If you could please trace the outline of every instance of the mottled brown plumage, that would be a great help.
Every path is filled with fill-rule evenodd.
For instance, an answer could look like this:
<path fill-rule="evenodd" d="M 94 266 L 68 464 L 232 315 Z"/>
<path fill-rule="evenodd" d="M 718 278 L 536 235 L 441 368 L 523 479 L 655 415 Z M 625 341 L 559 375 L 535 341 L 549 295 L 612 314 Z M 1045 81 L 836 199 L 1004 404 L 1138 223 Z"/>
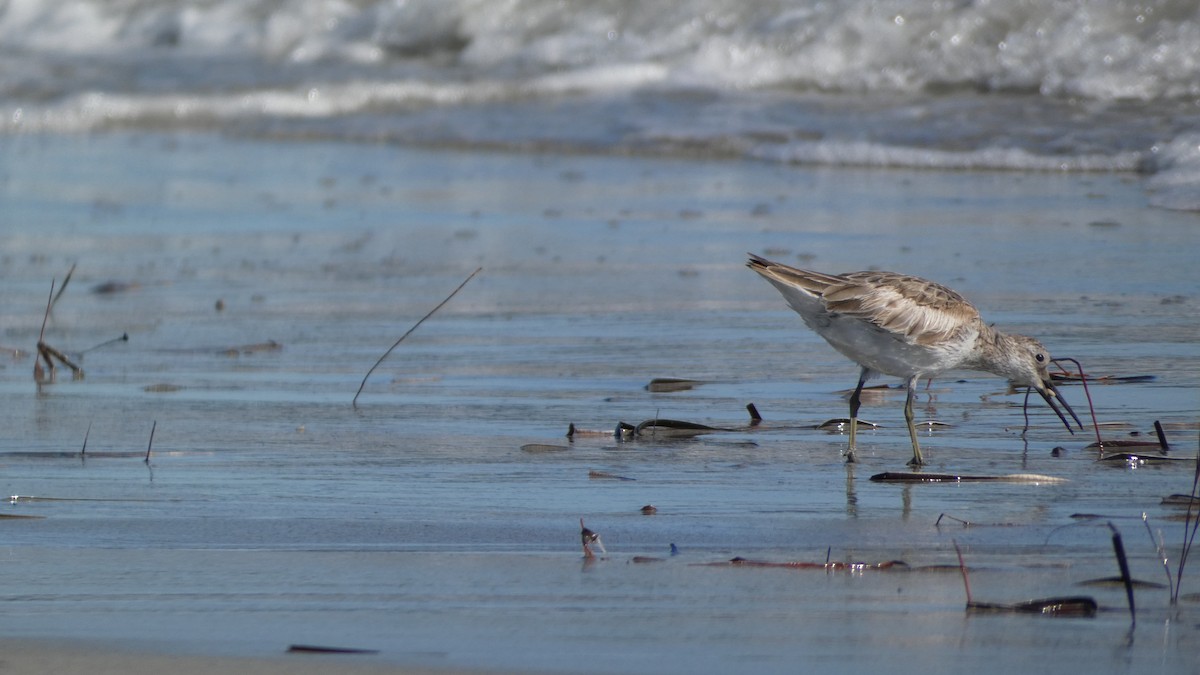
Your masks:
<path fill-rule="evenodd" d="M 1036 389 L 1070 429 L 1070 425 L 1054 403 L 1058 400 L 1079 423 L 1077 416 L 1059 396 L 1048 374 L 1049 356 L 1044 347 L 1033 338 L 997 331 L 985 324 L 976 308 L 958 293 L 942 285 L 918 277 L 882 271 L 866 271 L 835 275 L 795 268 L 751 255 L 747 266 L 773 284 L 810 328 L 823 337 L 829 344 L 862 367 L 859 382 L 851 401 L 850 441 L 846 461 L 854 461 L 859 396 L 866 380 L 877 373 L 906 378 L 908 388 L 905 412 L 914 452 L 910 465 L 921 465 L 923 461 L 912 417 L 912 396 L 917 381 L 956 369 L 980 370 L 1006 377 L 1013 385 Z"/>

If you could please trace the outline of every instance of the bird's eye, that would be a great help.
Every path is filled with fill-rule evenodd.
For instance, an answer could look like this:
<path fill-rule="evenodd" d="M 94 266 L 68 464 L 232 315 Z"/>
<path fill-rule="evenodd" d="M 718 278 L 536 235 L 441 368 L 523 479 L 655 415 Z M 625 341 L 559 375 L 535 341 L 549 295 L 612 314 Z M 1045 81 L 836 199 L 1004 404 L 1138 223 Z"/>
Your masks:
<path fill-rule="evenodd" d="M 1044 354 L 1038 352 L 1035 356 L 1036 361 L 1040 363 L 1041 363 L 1045 362 L 1045 358 Z"/>

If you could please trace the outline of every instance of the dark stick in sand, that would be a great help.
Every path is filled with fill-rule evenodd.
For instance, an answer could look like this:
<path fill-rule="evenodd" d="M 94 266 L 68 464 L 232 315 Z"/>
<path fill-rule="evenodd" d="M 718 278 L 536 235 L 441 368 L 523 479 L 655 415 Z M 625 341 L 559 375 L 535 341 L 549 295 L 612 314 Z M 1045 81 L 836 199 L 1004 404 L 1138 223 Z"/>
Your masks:
<path fill-rule="evenodd" d="M 55 368 L 53 361 L 43 350 L 44 340 L 44 333 L 50 310 L 52 304 L 54 299 L 54 291 L 56 283 L 56 277 L 52 282 L 47 304 L 42 323 L 37 344 L 38 357 L 35 357 L 34 364 L 34 375 L 35 379 L 40 380 L 42 375 L 40 363 L 37 358 L 44 359 L 51 375 L 53 375 Z"/>
<path fill-rule="evenodd" d="M 482 270 L 482 267 L 476 269 L 443 300 L 418 321 L 395 342 L 377 361 L 368 371 L 364 377 L 352 401 L 352 405 L 356 407 L 356 402 L 368 379 L 373 372 L 390 354 L 397 346 L 420 326 L 423 322 L 429 318 L 448 302 L 473 278 Z"/>
<path fill-rule="evenodd" d="M 1161 450 L 1165 453 L 1169 452 L 1170 447 L 1166 439 L 1164 430 L 1160 421 L 1156 419 L 1153 424 L 1154 428 L 1160 444 Z"/>
<path fill-rule="evenodd" d="M 82 459 L 85 456 L 88 439 L 90 435 L 91 422 L 89 422 L 89 425 L 85 433 L 85 439 L 84 437 L 80 455 Z"/>
<path fill-rule="evenodd" d="M 1200 452 L 1198 452 L 1192 487 L 1185 518 L 1183 543 L 1176 574 L 1176 583 L 1171 600 L 1171 605 L 1176 605 L 1183 580 L 1183 574 L 1197 531 L 1200 526 L 1200 515 L 1193 520 L 1193 510 L 1198 500 L 1198 489 L 1200 489 Z"/>
<path fill-rule="evenodd" d="M 1113 534 L 1112 541 L 1115 553 L 1121 574 L 1121 578 L 1125 588 L 1131 617 L 1131 631 L 1136 625 L 1136 615 L 1133 586 L 1122 538 L 1114 524 L 1110 521 L 1108 525 Z"/>
<path fill-rule="evenodd" d="M 156 423 L 156 419 L 153 423 L 145 458 L 143 463 L 150 464 L 151 451 L 153 440 L 157 422 Z"/>
<path fill-rule="evenodd" d="M 952 540 L 957 556 L 959 564 L 959 569 L 963 579 L 967 603 L 969 609 L 973 604 L 967 569 L 959 546 L 956 540 Z"/>

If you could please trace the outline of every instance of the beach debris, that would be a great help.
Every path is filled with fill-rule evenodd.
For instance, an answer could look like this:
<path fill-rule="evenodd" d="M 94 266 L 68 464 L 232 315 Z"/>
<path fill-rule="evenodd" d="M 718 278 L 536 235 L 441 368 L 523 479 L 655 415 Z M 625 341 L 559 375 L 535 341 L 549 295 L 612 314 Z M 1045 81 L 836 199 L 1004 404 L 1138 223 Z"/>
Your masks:
<path fill-rule="evenodd" d="M 1142 466 L 1175 463 L 1182 463 L 1194 461 L 1190 458 L 1176 457 L 1152 453 L 1120 452 L 1114 452 L 1100 456 L 1097 462 L 1107 464 L 1112 464 L 1135 468 Z"/>
<path fill-rule="evenodd" d="M 812 428 L 818 430 L 834 430 L 839 431 L 848 430 L 850 421 L 850 418 L 832 418 L 816 425 Z M 880 428 L 881 425 L 862 419 L 858 419 L 857 424 L 859 428 L 867 427 L 873 429 Z"/>
<path fill-rule="evenodd" d="M 648 436 L 654 438 L 687 438 L 711 433 L 735 431 L 735 429 L 714 427 L 702 424 L 684 421 L 668 419 L 651 419 L 642 422 L 636 426 L 635 432 L 638 437 Z"/>
<path fill-rule="evenodd" d="M 83 350 L 77 353 L 81 356 L 85 354 L 111 345 L 120 342 L 129 342 L 129 337 L 127 332 L 121 336 L 107 340 L 91 347 Z"/>
<path fill-rule="evenodd" d="M 979 523 L 962 519 L 946 513 L 941 513 L 935 522 L 935 528 L 940 529 L 942 520 L 953 521 L 958 523 L 964 528 L 980 526 L 987 527 L 1019 527 L 1027 525 L 1027 523 L 1011 522 L 1003 522 Z"/>
<path fill-rule="evenodd" d="M 532 443 L 522 445 L 521 448 L 522 452 L 536 453 L 557 452 L 566 451 L 570 448 L 564 445 Z"/>
<path fill-rule="evenodd" d="M 689 390 L 705 383 L 701 381 L 681 378 L 668 378 L 654 378 L 645 386 L 645 390 L 654 393 L 663 393 Z"/>
<path fill-rule="evenodd" d="M 746 405 L 747 411 L 750 416 L 749 426 L 753 427 L 761 423 L 763 419 L 754 403 L 752 402 Z"/>
<path fill-rule="evenodd" d="M 936 483 L 951 482 L 955 483 L 970 482 L 999 482 L 1025 484 L 1055 484 L 1068 482 L 1068 479 L 1040 474 L 1024 473 L 997 475 L 970 475 L 915 472 L 883 472 L 870 477 L 869 481 L 888 483 Z"/>
<path fill-rule="evenodd" d="M 137 282 L 128 282 L 115 280 L 111 280 L 94 285 L 90 290 L 93 293 L 99 295 L 113 295 L 139 289 L 142 285 Z"/>
<path fill-rule="evenodd" d="M 81 379 L 85 376 L 83 370 L 69 359 L 64 353 L 43 341 L 46 325 L 53 306 L 61 295 L 61 288 L 59 295 L 55 295 L 56 278 L 52 282 L 49 296 L 37 344 L 37 350 L 40 361 L 35 357 L 33 374 L 35 381 L 40 382 L 48 381 L 45 373 L 42 368 L 42 361 L 46 364 L 49 380 L 54 381 L 56 372 L 55 359 L 72 370 L 73 379 Z M 63 288 L 67 285 L 65 280 Z M 74 271 L 73 265 L 70 272 Z"/>
<path fill-rule="evenodd" d="M 1079 582 L 1080 586 L 1101 587 L 1108 587 L 1119 586 L 1124 587 L 1125 583 L 1125 579 L 1121 576 L 1111 576 L 1087 580 Z M 1153 582 L 1135 579 L 1130 579 L 1129 583 L 1135 588 L 1156 589 L 1168 588 L 1168 585 L 1157 582 Z"/>
<path fill-rule="evenodd" d="M 640 512 L 644 515 L 655 515 L 658 511 L 657 507 L 656 507 L 651 504 L 648 504 L 641 507 Z"/>
<path fill-rule="evenodd" d="M 483 267 L 478 267 L 463 280 L 451 293 L 420 319 L 399 338 L 375 363 L 367 372 L 362 381 L 358 390 L 352 400 L 352 406 L 356 406 L 357 399 L 361 393 L 369 377 L 374 371 L 398 345 L 419 327 L 423 323 L 453 298 L 469 282 L 481 271 Z"/>
<path fill-rule="evenodd" d="M 963 579 L 966 597 L 966 609 L 968 613 L 1003 613 L 1036 614 L 1045 616 L 1069 618 L 1075 617 L 1090 618 L 1098 613 L 1098 604 L 1090 596 L 1067 596 L 1033 600 L 1010 604 L 979 602 L 973 600 L 969 580 L 968 572 L 959 545 L 954 541 L 954 547 L 958 558 L 959 568 Z"/>
<path fill-rule="evenodd" d="M 1167 440 L 1163 426 L 1159 420 L 1154 420 L 1155 440 L 1121 439 L 1089 444 L 1085 449 L 1098 449 L 1102 451 L 1106 448 L 1153 448 L 1159 450 L 1164 457 L 1170 450 L 1170 446 Z M 1106 459 L 1102 455 L 1101 460 Z"/>
<path fill-rule="evenodd" d="M 1153 424 L 1159 443 L 1163 452 L 1165 453 L 1169 451 L 1170 446 L 1166 439 L 1165 431 L 1164 430 L 1160 420 L 1155 420 Z"/>
<path fill-rule="evenodd" d="M 636 479 L 603 471 L 593 470 L 589 470 L 588 475 L 589 478 L 594 480 L 599 479 L 603 480 L 604 479 L 624 481 L 634 481 Z"/>
<path fill-rule="evenodd" d="M 1156 375 L 1130 375 L 1126 376 L 1104 375 L 1100 376 L 1086 375 L 1087 380 L 1094 384 L 1116 384 L 1150 382 L 1156 380 Z M 1066 371 L 1059 366 L 1062 372 L 1050 372 L 1052 381 L 1067 383 L 1084 381 L 1085 376 L 1077 372 Z"/>
<path fill-rule="evenodd" d="M 577 437 L 614 437 L 620 439 L 631 437 L 636 430 L 635 426 L 619 421 L 613 431 L 580 429 L 573 423 L 569 423 L 569 425 L 566 437 L 572 440 Z"/>
<path fill-rule="evenodd" d="M 283 345 L 273 340 L 268 340 L 264 342 L 232 347 L 219 350 L 219 353 L 226 356 L 235 357 L 242 355 L 247 355 L 257 353 L 278 351 L 282 349 Z"/>
<path fill-rule="evenodd" d="M 972 522 L 952 516 L 945 513 L 941 513 L 935 523 L 935 527 L 939 527 L 943 519 L 953 520 L 959 523 L 964 527 L 970 527 L 974 525 Z"/>
<path fill-rule="evenodd" d="M 149 393 L 170 393 L 179 391 L 185 388 L 184 386 L 167 383 L 158 383 L 144 386 L 142 391 Z"/>
<path fill-rule="evenodd" d="M 591 548 L 591 544 L 595 544 L 603 554 L 607 553 L 599 534 L 591 530 L 585 526 L 583 518 L 580 518 L 581 536 L 581 540 L 584 557 L 586 559 L 592 559 L 596 557 Z"/>
<path fill-rule="evenodd" d="M 620 420 L 613 431 L 596 430 L 580 428 L 572 422 L 568 424 L 567 437 L 573 440 L 578 437 L 611 437 L 621 440 L 631 440 L 635 438 L 642 438 L 666 440 L 683 440 L 706 434 L 744 431 L 751 429 L 761 423 L 763 419 L 753 402 L 745 407 L 751 419 L 743 426 L 738 427 L 724 426 L 719 427 L 698 423 L 657 417 L 645 420 L 635 426 Z"/>
<path fill-rule="evenodd" d="M 293 644 L 288 646 L 287 653 L 294 653 L 329 654 L 378 654 L 379 650 L 374 649 L 354 648 L 300 644 Z"/>
<path fill-rule="evenodd" d="M 693 563 L 697 566 L 714 567 L 782 568 L 791 569 L 859 572 L 868 571 L 903 569 L 909 569 L 908 563 L 898 560 L 886 561 L 874 563 L 831 561 L 827 559 L 824 563 L 815 562 L 797 561 L 777 562 L 753 560 L 738 556 L 726 561 L 703 563 Z"/>

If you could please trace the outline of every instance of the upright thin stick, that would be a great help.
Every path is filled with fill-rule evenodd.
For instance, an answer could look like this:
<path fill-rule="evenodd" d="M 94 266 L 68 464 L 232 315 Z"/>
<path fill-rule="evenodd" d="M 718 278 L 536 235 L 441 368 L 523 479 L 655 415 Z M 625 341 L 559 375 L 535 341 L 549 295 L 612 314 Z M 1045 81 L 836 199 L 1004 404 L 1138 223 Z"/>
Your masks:
<path fill-rule="evenodd" d="M 959 568 L 963 579 L 968 608 L 973 604 L 967 569 L 959 546 L 956 540 L 952 540 L 957 556 L 959 564 Z"/>
<path fill-rule="evenodd" d="M 52 306 L 55 299 L 54 292 L 56 284 L 56 278 L 53 278 L 46 309 L 44 315 L 39 335 L 38 344 L 41 345 L 44 339 L 44 333 L 49 314 Z"/>
<path fill-rule="evenodd" d="M 1196 464 L 1191 492 L 1185 519 L 1183 543 L 1177 568 L 1176 578 L 1177 582 L 1171 600 L 1171 605 L 1176 605 L 1183 581 L 1183 572 L 1193 544 L 1197 531 L 1200 526 L 1200 515 L 1193 520 L 1193 510 L 1197 502 L 1200 485 L 1200 449 L 1198 449 Z"/>
<path fill-rule="evenodd" d="M 1156 554 L 1161 561 L 1168 580 L 1168 585 L 1171 598 L 1175 597 L 1175 588 L 1174 579 L 1171 572 L 1164 542 L 1160 531 L 1157 540 L 1148 522 L 1148 515 L 1143 511 L 1142 520 L 1146 530 L 1155 546 Z"/>
<path fill-rule="evenodd" d="M 419 320 L 394 343 L 376 362 L 368 371 L 364 377 L 352 401 L 352 405 L 356 407 L 356 402 L 358 397 L 361 393 L 368 379 L 373 372 L 390 354 L 397 346 L 420 326 L 425 321 L 429 318 L 448 302 L 470 281 L 482 270 L 482 267 L 477 268 L 462 282 L 442 301 Z"/>
<path fill-rule="evenodd" d="M 156 419 L 153 423 L 146 454 L 144 461 L 144 463 L 148 464 L 150 463 L 151 451 L 154 435 L 156 428 Z"/>
<path fill-rule="evenodd" d="M 1121 574 L 1121 578 L 1126 591 L 1129 608 L 1131 615 L 1131 631 L 1136 625 L 1136 616 L 1133 584 L 1121 535 L 1113 523 L 1109 521 L 1108 526 L 1112 532 L 1112 541 L 1115 553 Z"/>
<path fill-rule="evenodd" d="M 54 295 L 52 300 L 49 305 L 47 312 L 52 311 L 53 306 L 56 305 L 59 299 L 64 293 L 76 268 L 77 263 L 73 263 L 64 280 L 64 282 L 59 289 L 57 295 Z"/>

